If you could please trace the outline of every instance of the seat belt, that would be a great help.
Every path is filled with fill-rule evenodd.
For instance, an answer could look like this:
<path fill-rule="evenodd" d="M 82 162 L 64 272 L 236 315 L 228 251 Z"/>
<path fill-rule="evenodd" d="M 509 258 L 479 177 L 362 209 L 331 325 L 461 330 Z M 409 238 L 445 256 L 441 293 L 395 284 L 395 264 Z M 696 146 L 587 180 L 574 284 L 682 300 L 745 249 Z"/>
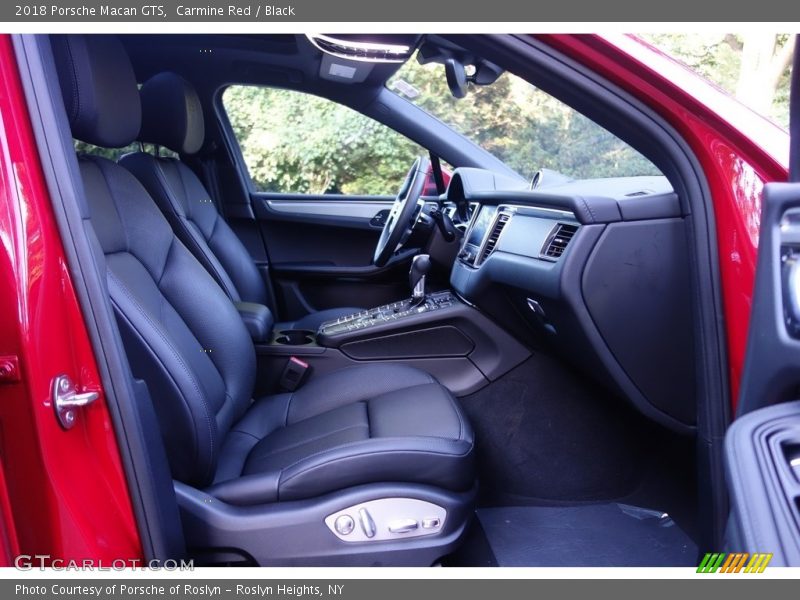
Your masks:
<path fill-rule="evenodd" d="M 204 148 L 203 152 L 196 155 L 196 159 L 199 164 L 203 181 L 211 199 L 220 215 L 225 219 L 224 204 L 222 201 L 221 196 L 218 179 L 216 162 L 214 158 L 217 148 L 216 142 L 211 141 L 208 148 Z"/>
<path fill-rule="evenodd" d="M 444 182 L 440 160 L 439 156 L 432 151 L 429 151 L 430 160 L 432 172 L 437 190 L 437 194 L 441 195 L 445 193 L 446 189 Z"/>

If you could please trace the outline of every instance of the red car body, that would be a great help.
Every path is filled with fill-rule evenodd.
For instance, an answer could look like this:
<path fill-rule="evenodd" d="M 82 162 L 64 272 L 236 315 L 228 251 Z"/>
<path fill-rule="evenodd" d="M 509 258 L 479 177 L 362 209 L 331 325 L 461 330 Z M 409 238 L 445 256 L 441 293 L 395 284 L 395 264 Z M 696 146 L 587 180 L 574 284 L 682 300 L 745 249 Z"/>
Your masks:
<path fill-rule="evenodd" d="M 10 36 L 0 36 L 0 315 L 0 564 L 13 565 L 16 555 L 48 555 L 78 562 L 88 558 L 103 564 L 141 559 L 142 551 L 108 407 L 103 400 L 92 404 L 77 426 L 66 432 L 59 427 L 50 402 L 51 382 L 60 374 L 68 374 L 81 389 L 102 391 L 98 370 L 67 264 L 41 167 Z M 788 133 L 740 105 L 647 44 L 629 36 L 543 35 L 537 38 L 624 89 L 665 118 L 683 137 L 705 171 L 716 222 L 731 391 L 735 403 L 742 371 L 753 287 L 760 214 L 761 189 L 766 182 L 787 180 Z"/>

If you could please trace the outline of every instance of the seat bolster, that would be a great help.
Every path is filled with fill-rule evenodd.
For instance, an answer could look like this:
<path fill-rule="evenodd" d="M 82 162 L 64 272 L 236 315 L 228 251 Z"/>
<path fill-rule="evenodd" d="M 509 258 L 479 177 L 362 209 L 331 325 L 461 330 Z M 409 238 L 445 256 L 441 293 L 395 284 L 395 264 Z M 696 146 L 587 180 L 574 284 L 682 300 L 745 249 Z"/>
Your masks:
<path fill-rule="evenodd" d="M 312 497 L 334 490 L 376 481 L 433 484 L 448 489 L 459 491 L 469 488 L 473 483 L 473 445 L 470 441 L 408 436 L 399 438 L 376 438 L 344 445 L 307 457 L 284 469 L 278 487 L 278 500 L 293 500 Z"/>
<path fill-rule="evenodd" d="M 261 398 L 255 401 L 240 420 L 232 426 L 232 431 L 246 433 L 260 440 L 273 432 L 277 429 L 286 425 L 286 421 L 289 403 L 292 397 L 292 393 L 283 393 Z"/>
<path fill-rule="evenodd" d="M 251 505 L 271 503 L 279 501 L 278 492 L 278 485 L 280 477 L 280 471 L 267 471 L 240 477 L 213 484 L 203 491 L 224 502 L 235 505 Z"/>
<path fill-rule="evenodd" d="M 345 368 L 327 375 L 310 381 L 296 392 L 291 399 L 287 416 L 287 424 L 291 424 L 337 408 L 346 404 L 368 400 L 395 391 L 418 385 L 437 382 L 431 375 L 413 367 L 389 363 L 385 364 L 372 363 Z"/>
<path fill-rule="evenodd" d="M 458 491 L 469 489 L 473 484 L 473 444 L 469 441 L 406 437 L 372 439 L 340 446 L 305 458 L 282 470 L 262 471 L 215 483 L 205 489 L 207 493 L 227 503 L 243 506 L 274 502 L 307 499 L 337 490 L 373 482 L 396 482 L 428 484 Z M 408 465 L 415 465 L 411 471 Z"/>
<path fill-rule="evenodd" d="M 244 470 L 245 464 L 254 448 L 262 439 L 285 425 L 286 415 L 288 404 L 291 394 L 280 394 L 260 399 L 251 405 L 242 418 L 233 425 L 220 450 L 217 468 L 214 479 L 214 483 L 220 483 L 240 476 Z"/>
<path fill-rule="evenodd" d="M 229 433 L 224 442 L 218 458 L 216 471 L 214 476 L 213 483 L 215 484 L 237 478 L 242 474 L 247 459 L 250 453 L 258 442 L 259 439 L 249 434 L 235 431 Z"/>

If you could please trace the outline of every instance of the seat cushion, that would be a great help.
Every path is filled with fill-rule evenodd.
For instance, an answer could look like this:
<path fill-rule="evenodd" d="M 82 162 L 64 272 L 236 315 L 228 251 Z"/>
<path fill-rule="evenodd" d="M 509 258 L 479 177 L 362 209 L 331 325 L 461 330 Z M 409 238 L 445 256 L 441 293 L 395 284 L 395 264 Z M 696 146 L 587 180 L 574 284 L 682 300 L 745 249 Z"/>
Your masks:
<path fill-rule="evenodd" d="M 227 437 L 221 450 L 215 482 L 207 491 L 222 500 L 236 504 L 252 504 L 308 498 L 356 485 L 383 482 L 422 483 L 457 491 L 469 488 L 473 482 L 473 432 L 452 394 L 427 373 L 407 366 L 391 364 L 377 365 L 372 364 L 349 368 L 316 378 L 295 393 L 270 396 L 256 401 Z"/>
<path fill-rule="evenodd" d="M 277 330 L 287 330 L 291 329 L 317 331 L 322 323 L 363 311 L 363 308 L 351 307 L 327 309 L 311 313 L 296 320 L 279 323 L 275 326 Z"/>

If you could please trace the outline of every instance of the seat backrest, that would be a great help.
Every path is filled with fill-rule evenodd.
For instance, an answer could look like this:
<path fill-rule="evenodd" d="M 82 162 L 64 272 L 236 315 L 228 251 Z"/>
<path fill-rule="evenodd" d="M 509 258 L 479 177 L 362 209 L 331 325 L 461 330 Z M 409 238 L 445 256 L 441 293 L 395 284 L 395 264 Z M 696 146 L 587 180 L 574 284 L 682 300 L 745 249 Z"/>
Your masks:
<path fill-rule="evenodd" d="M 248 332 L 231 301 L 175 235 L 160 210 L 138 180 L 118 164 L 99 156 L 80 156 L 79 165 L 92 226 L 104 254 L 109 295 L 116 314 L 128 358 L 135 376 L 148 382 L 174 478 L 200 487 L 213 481 L 221 439 L 249 405 L 255 378 L 255 354 Z M 91 35 L 52 36 L 54 55 L 62 93 L 73 136 L 85 142 L 101 147 L 124 147 L 133 141 L 139 131 L 140 105 L 134 71 L 117 37 Z"/>
<path fill-rule="evenodd" d="M 247 249 L 219 213 L 207 190 L 194 172 L 178 159 L 139 152 L 124 156 L 119 162 L 139 179 L 165 214 L 176 234 L 220 285 L 233 301 L 253 302 L 267 305 L 268 297 L 264 281 Z M 203 145 L 205 131 L 202 108 L 195 89 L 181 77 L 171 72 L 163 72 L 149 79 L 141 88 L 142 124 L 139 141 L 165 147 L 183 156 L 197 153 Z"/>

